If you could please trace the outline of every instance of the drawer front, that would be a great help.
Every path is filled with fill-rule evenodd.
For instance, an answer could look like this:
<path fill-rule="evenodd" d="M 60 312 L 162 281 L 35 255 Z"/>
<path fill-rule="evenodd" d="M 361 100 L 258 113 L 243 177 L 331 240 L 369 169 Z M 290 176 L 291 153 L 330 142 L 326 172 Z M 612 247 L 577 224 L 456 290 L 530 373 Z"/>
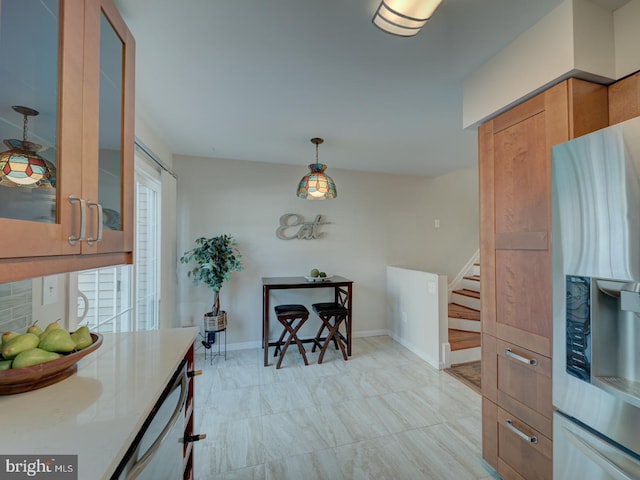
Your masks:
<path fill-rule="evenodd" d="M 498 407 L 498 443 L 499 471 L 505 478 L 509 476 L 508 472 L 512 470 L 528 480 L 552 480 L 552 441 L 514 415 Z M 505 463 L 508 467 L 500 469 L 500 463 Z"/>
<path fill-rule="evenodd" d="M 551 420 L 553 411 L 552 404 L 551 360 L 539 354 L 498 339 L 497 344 L 498 398 L 502 392 L 518 402 L 547 418 Z"/>

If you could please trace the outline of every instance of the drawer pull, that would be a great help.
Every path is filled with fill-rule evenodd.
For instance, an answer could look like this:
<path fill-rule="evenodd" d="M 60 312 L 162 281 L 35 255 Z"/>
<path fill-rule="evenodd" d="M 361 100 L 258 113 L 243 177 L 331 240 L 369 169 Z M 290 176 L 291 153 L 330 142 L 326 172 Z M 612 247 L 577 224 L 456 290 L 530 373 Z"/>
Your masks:
<path fill-rule="evenodd" d="M 69 201 L 72 205 L 77 202 L 80 203 L 80 231 L 77 237 L 73 235 L 68 237 L 68 241 L 70 245 L 75 245 L 79 241 L 85 240 L 86 234 L 86 204 L 85 200 L 79 197 L 72 195 L 69 196 Z"/>
<path fill-rule="evenodd" d="M 530 436 L 523 432 L 519 429 L 513 425 L 513 423 L 511 419 L 507 419 L 506 422 L 507 426 L 515 433 L 520 437 L 528 442 L 533 444 L 537 444 L 539 439 L 535 436 Z"/>
<path fill-rule="evenodd" d="M 87 244 L 91 246 L 98 242 L 102 241 L 103 233 L 103 207 L 98 203 L 92 201 L 88 201 L 89 209 L 96 207 L 98 212 L 97 225 L 97 235 L 96 239 L 91 236 L 87 238 Z"/>
<path fill-rule="evenodd" d="M 535 359 L 530 359 L 515 353 L 509 348 L 506 348 L 505 351 L 506 356 L 510 357 L 523 363 L 534 366 L 538 365 L 538 361 Z"/>

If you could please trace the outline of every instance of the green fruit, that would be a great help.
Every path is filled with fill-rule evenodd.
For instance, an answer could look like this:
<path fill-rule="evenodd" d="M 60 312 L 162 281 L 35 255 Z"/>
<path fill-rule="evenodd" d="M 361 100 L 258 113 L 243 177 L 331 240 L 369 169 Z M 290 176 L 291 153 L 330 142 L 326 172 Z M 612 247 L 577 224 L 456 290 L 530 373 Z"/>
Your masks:
<path fill-rule="evenodd" d="M 77 349 L 80 350 L 92 345 L 93 341 L 88 326 L 82 326 L 75 331 L 71 336 L 71 337 L 75 344 Z"/>
<path fill-rule="evenodd" d="M 27 367 L 36 365 L 54 360 L 61 357 L 62 355 L 37 348 L 33 348 L 22 352 L 13 360 L 12 369 Z"/>
<path fill-rule="evenodd" d="M 2 346 L 2 356 L 7 360 L 15 358 L 20 352 L 37 347 L 40 340 L 39 337 L 30 333 L 25 333 L 14 337 Z"/>
<path fill-rule="evenodd" d="M 324 278 L 328 275 L 324 272 L 319 272 L 319 277 Z"/>
<path fill-rule="evenodd" d="M 27 332 L 27 333 L 31 333 L 35 335 L 40 336 L 43 332 L 42 328 L 38 325 L 35 323 L 28 327 Z"/>
<path fill-rule="evenodd" d="M 49 323 L 45 329 L 44 332 L 47 332 L 55 329 L 59 329 L 60 327 L 59 323 L 57 321 L 55 322 Z"/>
<path fill-rule="evenodd" d="M 10 369 L 12 364 L 12 360 L 0 360 L 0 371 L 6 370 Z"/>
<path fill-rule="evenodd" d="M 310 271 L 310 276 L 316 278 L 314 277 L 318 277 L 320 273 L 318 269 L 315 268 Z"/>
<path fill-rule="evenodd" d="M 76 349 L 76 345 L 68 331 L 61 328 L 55 328 L 47 332 L 46 329 L 40 338 L 38 348 L 51 352 L 62 353 L 69 353 Z"/>
<path fill-rule="evenodd" d="M 1 340 L 2 345 L 6 344 L 8 341 L 17 336 L 21 334 L 18 333 L 13 331 L 7 331 L 2 334 L 2 342 Z"/>

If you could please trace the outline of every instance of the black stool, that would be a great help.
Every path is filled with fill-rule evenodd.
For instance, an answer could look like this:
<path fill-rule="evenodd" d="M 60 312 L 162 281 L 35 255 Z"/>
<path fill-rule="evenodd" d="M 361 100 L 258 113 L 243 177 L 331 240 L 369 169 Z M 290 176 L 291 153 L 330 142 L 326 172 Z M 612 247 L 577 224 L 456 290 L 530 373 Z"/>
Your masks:
<path fill-rule="evenodd" d="M 314 352 L 317 346 L 321 346 L 322 339 L 321 334 L 326 327 L 329 332 L 322 345 L 320 355 L 318 360 L 318 364 L 322 363 L 326 350 L 332 340 L 337 349 L 340 348 L 345 361 L 348 359 L 345 347 L 346 338 L 340 333 L 339 328 L 346 320 L 348 313 L 348 309 L 339 303 L 317 303 L 312 305 L 313 310 L 319 316 L 323 323 L 316 335 L 312 352 Z M 333 319 L 333 325 L 331 322 Z"/>
<path fill-rule="evenodd" d="M 273 307 L 277 318 L 284 328 L 276 345 L 274 356 L 280 355 L 276 368 L 280 369 L 282 361 L 287 349 L 293 340 L 295 341 L 306 366 L 308 362 L 306 355 L 305 350 L 301 342 L 297 337 L 297 333 L 300 328 L 308 318 L 309 312 L 304 305 L 296 304 L 287 304 Z M 294 326 L 295 320 L 301 320 Z M 284 339 L 288 332 L 288 338 Z"/>

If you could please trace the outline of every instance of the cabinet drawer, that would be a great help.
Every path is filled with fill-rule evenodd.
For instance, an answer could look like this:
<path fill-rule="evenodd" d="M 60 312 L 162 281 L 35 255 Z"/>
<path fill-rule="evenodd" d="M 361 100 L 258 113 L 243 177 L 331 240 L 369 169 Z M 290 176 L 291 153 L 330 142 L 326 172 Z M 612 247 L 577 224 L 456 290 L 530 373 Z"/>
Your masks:
<path fill-rule="evenodd" d="M 512 470 L 528 480 L 550 480 L 552 476 L 552 441 L 514 415 L 498 407 L 498 447 L 499 465 L 504 462 L 508 467 L 503 469 L 499 467 L 499 473 L 506 479 L 510 479 L 509 472 Z"/>
<path fill-rule="evenodd" d="M 551 360 L 539 354 L 510 343 L 497 339 L 497 355 L 498 393 L 502 392 L 547 418 L 552 419 L 551 372 Z"/>

